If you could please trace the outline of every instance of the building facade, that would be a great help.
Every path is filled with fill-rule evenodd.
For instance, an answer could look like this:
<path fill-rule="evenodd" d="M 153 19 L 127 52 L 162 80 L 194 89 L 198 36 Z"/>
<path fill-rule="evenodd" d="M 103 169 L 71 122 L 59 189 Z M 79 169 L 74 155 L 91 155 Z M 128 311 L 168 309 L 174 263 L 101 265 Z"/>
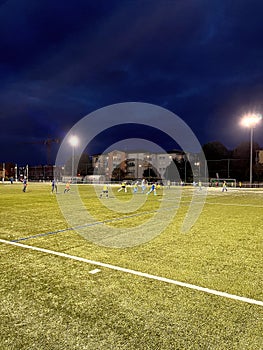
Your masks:
<path fill-rule="evenodd" d="M 167 169 L 174 160 L 179 161 L 185 157 L 184 152 L 177 150 L 172 152 L 166 153 L 135 152 L 126 152 L 115 150 L 106 154 L 96 155 L 92 157 L 92 163 L 95 175 L 104 175 L 106 180 L 120 180 L 124 179 L 130 180 L 146 178 L 152 178 L 161 179 L 165 178 L 165 174 Z"/>

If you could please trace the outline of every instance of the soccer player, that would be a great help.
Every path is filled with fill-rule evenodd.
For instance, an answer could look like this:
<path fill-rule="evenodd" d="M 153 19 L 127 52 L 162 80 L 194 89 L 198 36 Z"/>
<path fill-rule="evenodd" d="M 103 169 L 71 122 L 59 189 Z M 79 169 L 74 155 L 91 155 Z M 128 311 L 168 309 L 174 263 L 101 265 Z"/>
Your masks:
<path fill-rule="evenodd" d="M 68 193 L 70 190 L 70 183 L 69 180 L 66 184 L 64 191 L 64 193 Z"/>
<path fill-rule="evenodd" d="M 107 199 L 109 197 L 108 194 L 108 185 L 106 184 L 104 184 L 102 191 L 100 194 L 100 197 L 101 199 L 104 193 Z"/>
<path fill-rule="evenodd" d="M 52 185 L 52 193 L 54 193 L 54 190 L 57 194 L 57 185 L 55 179 L 53 179 L 52 182 L 51 187 Z"/>
<path fill-rule="evenodd" d="M 127 192 L 126 182 L 122 182 L 120 189 L 117 191 L 119 192 L 123 190 L 126 192 Z"/>
<path fill-rule="evenodd" d="M 146 180 L 144 179 L 142 179 L 141 187 L 142 191 L 143 194 L 146 189 Z"/>
<path fill-rule="evenodd" d="M 136 193 L 138 192 L 138 181 L 136 181 L 134 185 L 133 192 Z"/>
<path fill-rule="evenodd" d="M 222 192 L 226 191 L 227 193 L 227 188 L 226 181 L 224 181 L 223 184 Z"/>
<path fill-rule="evenodd" d="M 152 192 L 154 192 L 154 195 L 156 195 L 156 186 L 154 182 L 150 188 L 150 190 L 145 194 L 148 195 Z"/>
<path fill-rule="evenodd" d="M 23 187 L 22 191 L 25 192 L 26 192 L 27 184 L 27 180 L 28 179 L 24 178 L 23 183 Z"/>

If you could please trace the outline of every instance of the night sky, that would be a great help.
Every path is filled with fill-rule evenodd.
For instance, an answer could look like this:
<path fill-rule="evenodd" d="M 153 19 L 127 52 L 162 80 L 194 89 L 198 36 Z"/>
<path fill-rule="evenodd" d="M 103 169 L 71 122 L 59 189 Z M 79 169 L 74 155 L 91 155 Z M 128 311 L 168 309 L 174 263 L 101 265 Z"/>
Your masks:
<path fill-rule="evenodd" d="M 76 122 L 90 113 L 105 106 L 122 102 L 146 102 L 166 108 L 182 118 L 193 131 L 201 144 L 220 140 L 227 148 L 232 149 L 242 142 L 249 141 L 249 131 L 241 127 L 239 123 L 241 116 L 249 111 L 263 113 L 263 0 L 255 0 L 73 0 L 0 0 L 0 122 L 0 161 L 35 164 L 46 163 L 46 146 L 42 143 L 48 139 L 62 139 Z M 114 142 L 114 132 L 107 132 L 89 147 L 89 153 L 102 152 L 106 146 Z M 263 146 L 263 126 L 259 126 L 255 132 L 255 141 Z M 52 144 L 52 154 L 54 159 L 58 144 Z M 167 148 L 171 146 L 168 141 Z"/>

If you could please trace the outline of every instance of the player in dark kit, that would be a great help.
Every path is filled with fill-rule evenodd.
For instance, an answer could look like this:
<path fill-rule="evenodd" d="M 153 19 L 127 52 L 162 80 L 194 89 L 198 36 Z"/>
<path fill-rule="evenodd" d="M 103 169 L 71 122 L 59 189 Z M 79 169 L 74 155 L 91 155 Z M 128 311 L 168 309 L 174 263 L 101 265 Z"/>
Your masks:
<path fill-rule="evenodd" d="M 24 178 L 23 183 L 23 187 L 22 191 L 25 192 L 26 192 L 27 184 L 27 180 L 28 179 Z"/>

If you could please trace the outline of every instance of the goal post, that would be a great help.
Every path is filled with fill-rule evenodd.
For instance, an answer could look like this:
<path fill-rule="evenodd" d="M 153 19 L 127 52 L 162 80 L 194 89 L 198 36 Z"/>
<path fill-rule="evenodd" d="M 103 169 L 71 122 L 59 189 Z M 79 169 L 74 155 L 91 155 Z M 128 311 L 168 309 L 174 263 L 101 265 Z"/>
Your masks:
<path fill-rule="evenodd" d="M 236 187 L 236 179 L 232 179 L 228 178 L 224 179 L 225 178 L 211 178 L 210 181 L 210 186 L 213 187 L 221 187 L 223 186 L 223 182 L 225 181 L 227 185 L 227 187 Z"/>

